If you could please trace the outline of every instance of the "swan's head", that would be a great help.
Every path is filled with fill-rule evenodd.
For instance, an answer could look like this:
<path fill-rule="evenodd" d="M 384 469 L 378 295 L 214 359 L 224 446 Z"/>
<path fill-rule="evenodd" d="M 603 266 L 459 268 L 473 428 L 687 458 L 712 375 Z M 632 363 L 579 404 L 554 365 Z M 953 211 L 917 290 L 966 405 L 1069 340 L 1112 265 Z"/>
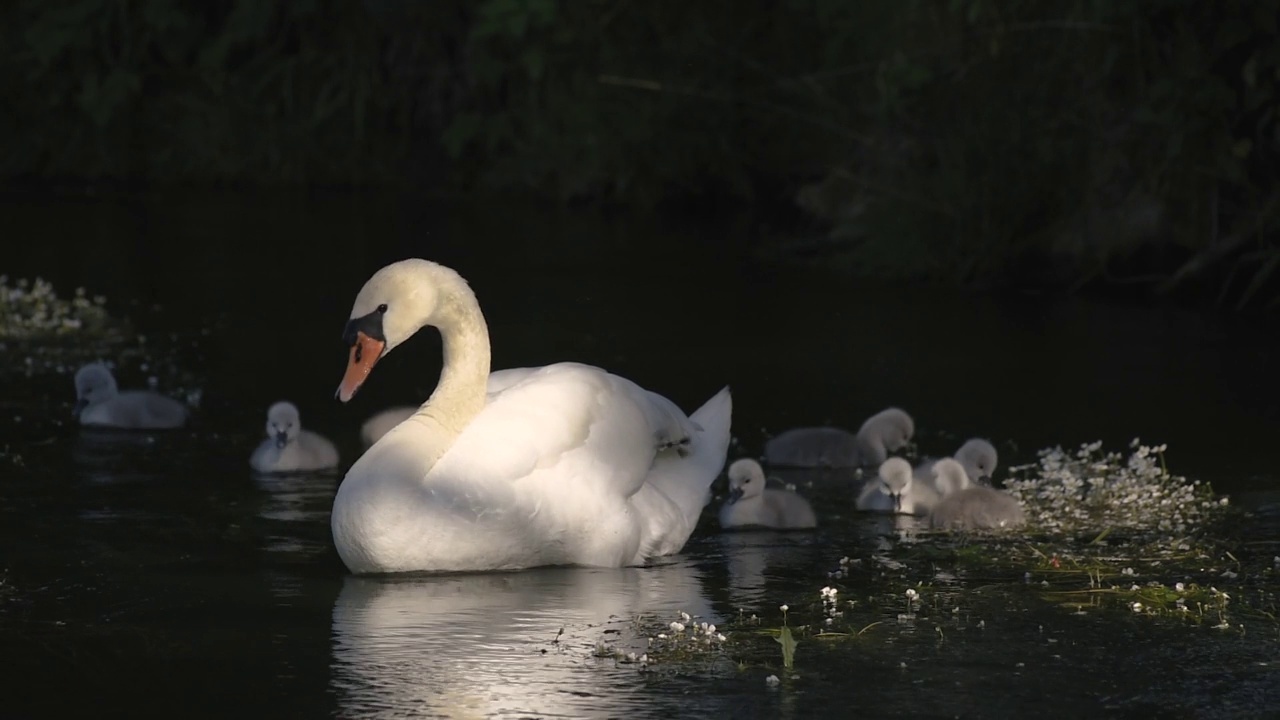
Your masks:
<path fill-rule="evenodd" d="M 364 285 L 358 294 L 343 334 L 343 340 L 351 348 L 348 367 L 336 395 L 343 402 L 350 401 L 379 359 L 427 325 L 435 325 L 441 315 L 451 307 L 449 287 L 460 284 L 465 288 L 465 281 L 453 270 L 427 260 L 409 259 L 387 265 L 375 273 Z"/>
<path fill-rule="evenodd" d="M 974 438 L 965 442 L 953 456 L 963 466 L 969 478 L 976 482 L 989 484 L 998 462 L 998 455 L 996 450 L 990 442 L 984 439 Z"/>
<path fill-rule="evenodd" d="M 286 400 L 275 403 L 269 407 L 267 414 L 266 433 L 268 437 L 274 439 L 277 447 L 282 448 L 291 442 L 297 439 L 301 431 L 300 415 L 296 406 Z"/>
<path fill-rule="evenodd" d="M 732 504 L 740 500 L 757 496 L 763 493 L 766 480 L 762 467 L 756 460 L 749 458 L 741 458 L 730 465 L 727 473 L 730 490 L 727 503 Z"/>
<path fill-rule="evenodd" d="M 970 486 L 970 478 L 963 464 L 952 458 L 944 458 L 935 462 L 932 468 L 936 486 L 941 494 L 945 496 L 965 489 Z"/>
<path fill-rule="evenodd" d="M 905 459 L 898 457 L 890 457 L 880 465 L 877 480 L 881 492 L 887 495 L 893 500 L 894 512 L 899 513 L 912 513 L 913 505 L 909 496 L 912 483 L 912 467 Z"/>
<path fill-rule="evenodd" d="M 118 394 L 117 384 L 110 370 L 103 363 L 91 363 L 80 368 L 74 378 L 77 399 L 75 405 L 74 412 L 77 416 L 88 406 L 109 400 Z"/>

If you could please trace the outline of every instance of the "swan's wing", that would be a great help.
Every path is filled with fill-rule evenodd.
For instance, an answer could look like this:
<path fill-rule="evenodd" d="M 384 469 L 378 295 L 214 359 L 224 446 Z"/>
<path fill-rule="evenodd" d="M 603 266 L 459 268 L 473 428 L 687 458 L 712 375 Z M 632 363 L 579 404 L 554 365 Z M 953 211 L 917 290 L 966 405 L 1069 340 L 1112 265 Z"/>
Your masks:
<path fill-rule="evenodd" d="M 544 368 L 538 367 L 529 367 L 527 368 L 514 368 L 496 371 L 492 372 L 488 378 L 486 392 L 489 397 L 487 401 L 492 401 L 495 396 L 526 379 Z"/>
<path fill-rule="evenodd" d="M 466 427 L 428 475 L 481 483 L 501 481 L 551 480 L 564 487 L 565 493 L 608 489 L 623 498 L 632 495 L 643 484 L 656 454 L 658 428 L 653 427 L 653 419 L 663 414 L 651 407 L 647 394 L 632 383 L 595 367 L 573 363 L 561 363 L 536 369 L 489 398 L 484 408 Z"/>
<path fill-rule="evenodd" d="M 339 463 L 339 455 L 333 443 L 323 436 L 310 430 L 303 430 L 299 438 L 299 446 L 305 453 L 308 466 L 315 468 L 327 468 L 335 466 Z"/>
<path fill-rule="evenodd" d="M 146 428 L 174 428 L 183 425 L 189 417 L 189 408 L 174 399 L 149 391 L 136 390 L 122 392 L 109 402 L 110 409 L 115 424 L 127 427 Z"/>

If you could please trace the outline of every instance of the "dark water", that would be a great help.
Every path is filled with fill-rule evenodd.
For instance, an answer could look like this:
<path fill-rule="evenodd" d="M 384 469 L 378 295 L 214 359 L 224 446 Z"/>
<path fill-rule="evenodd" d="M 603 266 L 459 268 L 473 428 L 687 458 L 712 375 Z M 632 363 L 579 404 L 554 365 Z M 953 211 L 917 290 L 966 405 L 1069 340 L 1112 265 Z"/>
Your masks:
<path fill-rule="evenodd" d="M 916 416 L 923 451 L 943 455 L 971 434 L 992 437 L 1005 465 L 1030 460 L 1038 447 L 1102 439 L 1123 448 L 1133 436 L 1168 444 L 1172 470 L 1206 480 L 1261 516 L 1251 530 L 1257 554 L 1276 553 L 1278 474 L 1273 462 L 1280 407 L 1275 391 L 1275 326 L 1184 311 L 1020 298 L 1000 300 L 855 283 L 818 272 L 759 268 L 745 251 L 747 226 L 546 212 L 503 204 L 429 206 L 412 201 L 343 196 L 297 199 L 226 196 L 10 198 L 3 207 L 10 237 L 0 274 L 46 277 L 63 291 L 84 284 L 131 318 L 150 345 L 180 348 L 181 371 L 202 379 L 203 402 L 198 424 L 183 432 L 132 435 L 83 431 L 66 423 L 73 397 L 70 377 L 23 364 L 29 347 L 7 346 L 0 431 L 21 465 L 0 458 L 0 647 L 5 717 L 100 713 L 300 716 L 581 717 L 940 717 L 1087 716 L 1264 717 L 1280 715 L 1280 637 L 1273 626 L 1240 634 L 1098 609 L 1078 615 L 1046 603 L 1019 575 L 974 578 L 949 567 L 883 568 L 873 558 L 900 536 L 890 522 L 853 514 L 848 477 L 790 476 L 816 502 L 823 528 L 815 533 L 717 533 L 710 510 L 683 554 L 654 567 L 380 579 L 348 577 L 329 544 L 328 512 L 339 477 L 253 478 L 246 467 L 270 401 L 288 397 L 301 407 L 304 424 L 336 439 L 347 463 L 356 456 L 358 423 L 382 406 L 424 400 L 440 370 L 436 337 L 419 337 L 385 360 L 352 404 L 331 399 L 346 357 L 338 336 L 360 284 L 383 263 L 414 254 L 457 267 L 478 292 L 493 334 L 495 369 L 573 359 L 603 366 L 694 408 L 726 382 L 733 386 L 739 452 L 758 453 L 765 430 L 828 422 L 849 426 L 891 403 Z M 683 611 L 719 625 L 753 612 L 778 625 L 778 604 L 813 605 L 840 557 L 865 563 L 839 583 L 854 630 L 880 622 L 851 642 L 801 641 L 793 679 L 742 628 L 725 653 L 646 670 L 592 654 L 597 642 L 643 654 L 655 627 Z M 919 582 L 924 603 L 907 617 L 902 591 Z M 126 387 L 162 371 L 122 367 Z"/>

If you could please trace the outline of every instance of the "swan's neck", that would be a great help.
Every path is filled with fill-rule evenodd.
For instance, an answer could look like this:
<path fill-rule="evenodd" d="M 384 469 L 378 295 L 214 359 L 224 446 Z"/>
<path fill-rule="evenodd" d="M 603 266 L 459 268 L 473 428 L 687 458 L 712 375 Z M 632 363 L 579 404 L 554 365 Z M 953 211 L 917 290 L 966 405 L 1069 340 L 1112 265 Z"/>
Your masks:
<path fill-rule="evenodd" d="M 415 415 L 431 429 L 431 442 L 427 443 L 433 462 L 443 454 L 467 425 L 484 407 L 491 360 L 489 336 L 486 323 L 475 296 L 461 280 L 442 297 L 442 305 L 437 312 L 438 319 L 433 323 L 441 333 L 443 349 L 443 365 L 436 389 Z"/>

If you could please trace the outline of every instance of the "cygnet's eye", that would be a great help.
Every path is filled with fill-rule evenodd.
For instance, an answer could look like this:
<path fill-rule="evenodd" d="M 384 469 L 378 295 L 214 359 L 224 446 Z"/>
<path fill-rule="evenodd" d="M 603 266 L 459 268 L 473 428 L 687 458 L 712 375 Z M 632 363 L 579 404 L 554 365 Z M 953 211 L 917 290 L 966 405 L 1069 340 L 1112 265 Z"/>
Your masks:
<path fill-rule="evenodd" d="M 384 303 L 379 305 L 376 309 L 378 313 L 385 314 L 389 308 L 387 304 Z"/>

